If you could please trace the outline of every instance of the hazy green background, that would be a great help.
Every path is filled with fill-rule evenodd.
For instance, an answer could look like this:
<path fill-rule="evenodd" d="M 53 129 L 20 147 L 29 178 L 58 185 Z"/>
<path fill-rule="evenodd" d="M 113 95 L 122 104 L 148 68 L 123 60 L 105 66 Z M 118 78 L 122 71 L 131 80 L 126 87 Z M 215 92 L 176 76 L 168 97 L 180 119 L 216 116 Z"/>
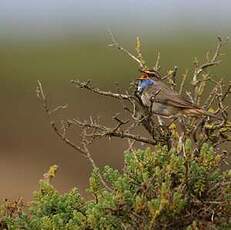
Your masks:
<path fill-rule="evenodd" d="M 231 31 L 230 1 L 213 1 L 143 1 L 83 1 L 56 1 L 52 0 L 28 1 L 11 1 L 1 0 L 0 5 L 0 98 L 1 102 L 0 123 L 0 197 L 13 198 L 17 196 L 22 196 L 29 199 L 33 190 L 37 188 L 37 181 L 49 166 L 57 163 L 60 167 L 60 172 L 54 182 L 60 191 L 65 191 L 74 186 L 78 186 L 82 192 L 87 185 L 90 167 L 84 158 L 58 140 L 51 130 L 45 116 L 35 95 L 36 80 L 41 79 L 48 93 L 49 99 L 54 105 L 67 103 L 70 107 L 59 116 L 68 118 L 79 117 L 85 119 L 90 115 L 101 116 L 107 124 L 111 123 L 110 116 L 118 111 L 118 104 L 111 103 L 111 99 L 97 98 L 75 88 L 70 84 L 70 80 L 76 78 L 93 80 L 97 86 L 113 90 L 116 81 L 124 88 L 128 87 L 129 82 L 137 76 L 137 65 L 117 50 L 109 47 L 110 38 L 107 32 L 109 27 L 124 47 L 133 50 L 135 45 L 135 37 L 139 34 L 144 44 L 145 59 L 151 64 L 156 59 L 157 51 L 161 52 L 162 73 L 176 64 L 179 68 L 178 77 L 187 69 L 191 70 L 194 56 L 204 60 L 206 51 L 215 48 L 217 35 L 229 36 Z M 121 168 L 123 151 L 127 147 L 125 142 L 118 144 L 117 139 L 110 142 L 102 142 L 94 147 L 94 157 L 98 165 L 108 164 Z M 229 43 L 225 50 L 224 62 L 216 70 L 217 78 L 224 77 L 229 81 L 231 70 L 230 64 L 231 56 Z"/>

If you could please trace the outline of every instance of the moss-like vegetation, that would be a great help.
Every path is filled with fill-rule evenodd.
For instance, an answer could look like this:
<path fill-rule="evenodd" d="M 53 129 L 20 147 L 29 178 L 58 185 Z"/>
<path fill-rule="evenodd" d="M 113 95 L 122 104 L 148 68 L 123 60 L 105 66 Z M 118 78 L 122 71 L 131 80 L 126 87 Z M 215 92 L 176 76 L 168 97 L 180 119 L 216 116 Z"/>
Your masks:
<path fill-rule="evenodd" d="M 0 211 L 1 229 L 42 229 L 46 230 L 55 229 L 166 229 L 231 229 L 231 170 L 221 170 L 223 154 L 216 153 L 212 147 L 205 143 L 197 156 L 193 154 L 190 141 L 186 141 L 185 148 L 187 156 L 179 155 L 175 149 L 168 150 L 164 147 L 157 146 L 155 150 L 147 149 L 125 153 L 124 166 L 121 171 L 106 166 L 102 169 L 94 170 L 89 180 L 88 192 L 92 195 L 92 199 L 86 200 L 81 196 L 76 188 L 65 194 L 61 194 L 51 185 L 51 180 L 56 174 L 57 166 L 52 166 L 48 172 L 40 182 L 39 190 L 35 192 L 31 203 L 26 204 L 21 201 L 12 202 L 8 201 L 2 202 Z M 98 170 L 100 170 L 107 187 L 103 186 Z"/>

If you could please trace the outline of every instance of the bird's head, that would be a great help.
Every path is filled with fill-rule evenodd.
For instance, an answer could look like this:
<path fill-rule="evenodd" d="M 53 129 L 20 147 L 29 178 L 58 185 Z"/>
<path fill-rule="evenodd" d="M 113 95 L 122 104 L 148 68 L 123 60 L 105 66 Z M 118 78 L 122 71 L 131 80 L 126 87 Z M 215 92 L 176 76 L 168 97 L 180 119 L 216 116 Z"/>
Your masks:
<path fill-rule="evenodd" d="M 142 94 L 145 89 L 147 89 L 147 88 L 155 83 L 155 80 L 151 78 L 149 74 L 145 73 L 143 73 L 136 79 L 138 80 L 138 84 L 137 89 L 138 93 Z"/>

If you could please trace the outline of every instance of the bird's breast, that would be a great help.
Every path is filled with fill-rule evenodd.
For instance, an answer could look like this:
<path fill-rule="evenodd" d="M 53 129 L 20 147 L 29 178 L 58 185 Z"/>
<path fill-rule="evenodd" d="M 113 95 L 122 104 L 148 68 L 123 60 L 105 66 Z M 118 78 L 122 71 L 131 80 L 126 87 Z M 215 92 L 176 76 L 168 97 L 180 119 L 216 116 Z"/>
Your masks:
<path fill-rule="evenodd" d="M 179 111 L 176 107 L 170 106 L 160 102 L 151 101 L 151 97 L 146 93 L 143 93 L 141 97 L 142 102 L 144 106 L 149 107 L 153 106 L 152 107 L 151 110 L 154 114 L 156 114 L 164 116 L 169 116 L 177 114 Z"/>

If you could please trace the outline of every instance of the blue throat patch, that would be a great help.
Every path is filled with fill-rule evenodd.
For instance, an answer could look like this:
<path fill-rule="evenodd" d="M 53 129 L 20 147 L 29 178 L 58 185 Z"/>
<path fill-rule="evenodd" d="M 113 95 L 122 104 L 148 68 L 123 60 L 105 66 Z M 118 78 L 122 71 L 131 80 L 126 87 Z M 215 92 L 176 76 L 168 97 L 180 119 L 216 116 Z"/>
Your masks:
<path fill-rule="evenodd" d="M 142 93 L 144 90 L 153 84 L 154 84 L 154 80 L 150 79 L 146 79 L 144 80 L 140 80 L 138 84 L 138 89 L 137 87 L 138 92 Z"/>

